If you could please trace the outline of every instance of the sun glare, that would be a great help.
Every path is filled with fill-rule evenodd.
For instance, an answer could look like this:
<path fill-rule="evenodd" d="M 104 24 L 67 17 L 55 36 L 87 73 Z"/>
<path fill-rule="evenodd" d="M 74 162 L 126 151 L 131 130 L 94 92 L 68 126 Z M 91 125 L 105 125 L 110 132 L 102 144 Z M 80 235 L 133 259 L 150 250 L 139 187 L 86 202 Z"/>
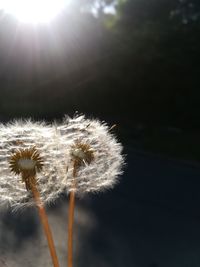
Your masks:
<path fill-rule="evenodd" d="M 0 0 L 0 9 L 2 9 L 5 13 L 10 14 L 11 14 L 16 17 L 19 21 L 26 23 L 36 24 L 41 23 L 48 23 L 62 11 L 66 5 L 66 0 Z"/>

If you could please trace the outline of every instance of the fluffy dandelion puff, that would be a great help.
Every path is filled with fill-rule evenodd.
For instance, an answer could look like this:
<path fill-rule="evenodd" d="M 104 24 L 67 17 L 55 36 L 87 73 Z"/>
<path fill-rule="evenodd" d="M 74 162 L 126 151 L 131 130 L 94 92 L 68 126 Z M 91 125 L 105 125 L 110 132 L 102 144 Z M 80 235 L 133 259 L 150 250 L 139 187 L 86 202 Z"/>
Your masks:
<path fill-rule="evenodd" d="M 22 208 L 30 205 L 34 205 L 34 201 L 30 190 L 30 177 L 35 176 L 38 188 L 40 192 L 42 202 L 46 204 L 55 200 L 63 190 L 61 186 L 62 182 L 57 180 L 61 178 L 57 175 L 59 167 L 59 152 L 57 146 L 57 134 L 54 128 L 43 123 L 37 123 L 29 121 L 17 121 L 4 125 L 0 125 L 0 205 L 2 206 L 6 205 L 15 208 Z"/>
<path fill-rule="evenodd" d="M 57 130 L 59 135 L 60 145 L 60 151 L 62 151 L 62 157 L 61 161 L 63 166 L 62 174 L 65 178 L 63 181 L 68 192 L 74 191 L 81 194 L 87 192 L 98 192 L 112 187 L 117 183 L 119 175 L 122 175 L 122 168 L 124 164 L 124 159 L 122 153 L 122 145 L 118 142 L 114 136 L 109 130 L 109 126 L 97 120 L 86 119 L 85 116 L 78 116 L 73 118 L 66 117 L 61 125 L 57 126 Z"/>
<path fill-rule="evenodd" d="M 34 204 L 33 196 L 30 190 L 30 183 L 35 181 L 41 197 L 41 201 L 46 204 L 56 200 L 62 192 L 69 192 L 73 191 L 78 193 L 93 192 L 97 192 L 114 186 L 118 180 L 119 175 L 121 174 L 124 161 L 122 154 L 122 146 L 117 141 L 113 134 L 108 130 L 110 129 L 106 124 L 96 120 L 87 120 L 84 116 L 74 117 L 75 118 L 65 117 L 63 124 L 51 126 L 44 123 L 38 123 L 30 121 L 18 121 L 0 126 L 0 206 L 10 206 L 13 208 L 22 208 Z M 31 177 L 35 177 L 33 181 Z"/>

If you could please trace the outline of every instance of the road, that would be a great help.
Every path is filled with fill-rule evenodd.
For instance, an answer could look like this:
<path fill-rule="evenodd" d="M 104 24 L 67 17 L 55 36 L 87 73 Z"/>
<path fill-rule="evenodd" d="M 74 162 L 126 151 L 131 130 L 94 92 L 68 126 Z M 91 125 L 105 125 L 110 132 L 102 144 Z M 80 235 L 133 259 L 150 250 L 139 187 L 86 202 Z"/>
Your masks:
<path fill-rule="evenodd" d="M 113 190 L 95 195 L 89 195 L 82 199 L 77 199 L 76 204 L 74 236 L 74 267 L 180 267 L 193 267 L 200 266 L 200 168 L 181 162 L 166 159 L 136 151 L 132 148 L 126 147 L 127 159 L 127 165 L 121 181 Z M 8 211 L 0 213 L 0 267 L 43 267 L 52 266 L 45 238 L 35 209 L 29 209 L 16 213 Z M 61 267 L 66 266 L 67 213 L 68 207 L 67 198 L 64 197 L 47 210 L 57 249 Z"/>

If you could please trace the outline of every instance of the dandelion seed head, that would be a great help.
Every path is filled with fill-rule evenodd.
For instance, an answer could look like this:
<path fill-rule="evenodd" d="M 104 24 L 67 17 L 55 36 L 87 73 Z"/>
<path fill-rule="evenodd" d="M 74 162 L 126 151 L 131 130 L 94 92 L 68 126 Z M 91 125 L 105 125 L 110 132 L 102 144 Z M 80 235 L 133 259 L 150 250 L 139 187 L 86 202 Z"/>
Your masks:
<path fill-rule="evenodd" d="M 27 185 L 28 179 L 32 176 L 36 175 L 37 185 L 40 192 L 41 198 L 44 204 L 47 204 L 55 201 L 63 190 L 61 181 L 57 180 L 62 177 L 57 176 L 59 165 L 59 160 L 57 146 L 57 137 L 55 128 L 40 122 L 33 122 L 29 120 L 27 121 L 15 121 L 11 123 L 3 125 L 0 125 L 0 206 L 9 206 L 15 209 L 34 205 L 34 202 L 31 191 L 27 189 L 24 183 Z"/>
<path fill-rule="evenodd" d="M 61 146 L 60 150 L 62 151 L 63 157 L 61 161 L 63 165 L 63 171 L 65 179 L 63 181 L 68 192 L 75 191 L 80 194 L 83 194 L 89 192 L 99 192 L 113 187 L 118 181 L 119 176 L 122 174 L 122 170 L 124 163 L 124 158 L 122 154 L 122 146 L 110 131 L 108 125 L 97 120 L 86 119 L 85 116 L 77 116 L 73 118 L 67 117 L 66 116 L 62 124 L 57 127 L 58 133 L 60 134 Z M 74 177 L 74 165 L 72 164 L 73 160 L 77 160 L 83 164 L 79 164 L 78 170 L 76 173 L 76 177 Z M 66 172 L 66 166 L 68 167 Z M 70 149 L 66 148 L 70 147 Z"/>

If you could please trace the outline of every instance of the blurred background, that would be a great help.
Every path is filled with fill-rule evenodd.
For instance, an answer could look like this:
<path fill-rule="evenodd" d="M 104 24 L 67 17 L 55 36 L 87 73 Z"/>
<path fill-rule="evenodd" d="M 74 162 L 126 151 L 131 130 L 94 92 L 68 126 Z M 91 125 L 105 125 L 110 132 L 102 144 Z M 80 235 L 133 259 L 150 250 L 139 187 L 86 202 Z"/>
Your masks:
<path fill-rule="evenodd" d="M 19 22 L 15 17 L 0 10 L 0 122 L 6 122 L 18 118 L 30 118 L 49 121 L 60 120 L 66 114 L 83 113 L 90 117 L 107 121 L 109 125 L 118 124 L 114 131 L 123 144 L 127 163 L 121 182 L 114 190 L 97 196 L 89 196 L 77 202 L 75 241 L 76 266 L 116 267 L 120 266 L 129 267 L 195 267 L 200 265 L 200 211 L 199 207 L 200 171 L 200 104 L 200 70 L 199 66 L 200 54 L 200 2 L 195 0 L 69 0 L 66 8 L 48 24 L 35 25 Z M 0 216 L 0 267 L 37 266 L 42 267 L 51 265 L 45 241 L 40 234 L 41 230 L 35 210 L 15 214 L 10 211 L 2 212 Z M 67 198 L 64 198 L 48 210 L 55 237 L 62 266 L 66 266 L 66 241 L 62 239 L 66 232 L 67 214 Z"/>

